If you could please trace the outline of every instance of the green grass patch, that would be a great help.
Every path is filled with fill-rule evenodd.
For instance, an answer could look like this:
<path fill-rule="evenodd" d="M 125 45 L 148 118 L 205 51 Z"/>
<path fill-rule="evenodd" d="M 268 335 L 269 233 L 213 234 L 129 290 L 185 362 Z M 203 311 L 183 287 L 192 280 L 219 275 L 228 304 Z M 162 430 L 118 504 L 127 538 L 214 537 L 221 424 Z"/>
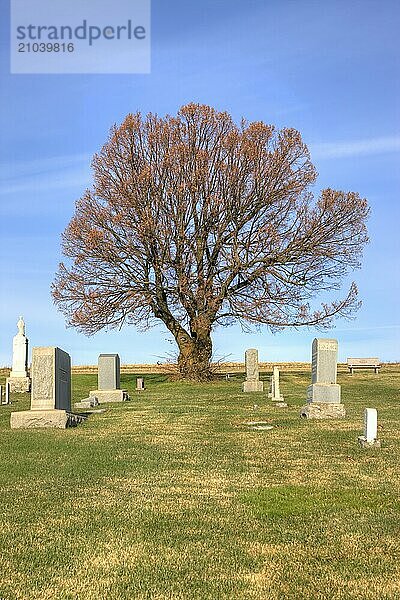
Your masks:
<path fill-rule="evenodd" d="M 0 597 L 9 600 L 132 600 L 157 599 L 179 600 L 382 599 L 400 599 L 399 557 L 400 499 L 399 455 L 400 451 L 399 369 L 379 373 L 339 374 L 347 417 L 340 421 L 305 421 L 297 417 L 311 376 L 305 371 L 281 373 L 281 389 L 290 407 L 276 410 L 264 393 L 242 394 L 240 376 L 203 385 L 172 382 L 162 375 L 145 375 L 146 391 L 135 392 L 136 374 L 122 375 L 121 386 L 128 389 L 132 399 L 129 403 L 108 405 L 106 414 L 93 414 L 81 427 L 65 430 L 9 430 L 10 411 L 30 408 L 28 395 L 12 395 L 13 405 L 0 407 L 0 545 L 2 564 L 0 571 Z M 357 446 L 365 407 L 377 407 L 381 449 L 362 449 Z M 73 376 L 73 402 L 85 397 L 98 386 L 95 375 Z M 250 421 L 264 421 L 274 426 L 270 431 L 253 431 L 246 425 Z"/>

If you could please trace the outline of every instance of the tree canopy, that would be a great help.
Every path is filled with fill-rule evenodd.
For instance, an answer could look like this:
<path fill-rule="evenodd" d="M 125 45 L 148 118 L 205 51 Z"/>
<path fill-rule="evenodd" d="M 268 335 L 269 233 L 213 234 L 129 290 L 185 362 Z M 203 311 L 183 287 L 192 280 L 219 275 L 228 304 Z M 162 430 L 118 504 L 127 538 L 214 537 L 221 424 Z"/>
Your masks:
<path fill-rule="evenodd" d="M 244 327 L 263 324 L 274 330 L 284 327 L 314 326 L 329 327 L 335 317 L 351 315 L 358 306 L 356 284 L 352 284 L 340 299 L 322 303 L 317 310 L 310 307 L 316 296 L 340 289 L 344 277 L 358 267 L 367 237 L 365 222 L 368 215 L 368 204 L 357 193 L 325 189 L 315 201 L 312 191 L 316 173 L 307 148 L 297 130 L 286 128 L 279 130 L 262 122 L 234 122 L 230 115 L 205 105 L 187 104 L 174 116 L 129 114 L 120 126 L 114 126 L 104 147 L 93 159 L 94 184 L 76 204 L 76 211 L 62 238 L 63 253 L 69 259 L 68 264 L 61 263 L 52 290 L 54 300 L 71 325 L 90 335 L 104 328 L 132 324 L 143 330 L 161 320 L 174 337 L 179 349 L 178 363 L 182 377 L 202 379 L 209 377 L 212 352 L 211 332 L 215 326 L 240 322 Z"/>

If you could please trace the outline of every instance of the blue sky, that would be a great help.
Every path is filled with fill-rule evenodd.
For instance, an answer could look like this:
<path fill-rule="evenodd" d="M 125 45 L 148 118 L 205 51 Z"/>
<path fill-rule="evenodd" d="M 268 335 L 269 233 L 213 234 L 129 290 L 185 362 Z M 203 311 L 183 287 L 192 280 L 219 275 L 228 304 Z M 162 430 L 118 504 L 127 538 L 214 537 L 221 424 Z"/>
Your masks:
<path fill-rule="evenodd" d="M 162 326 L 141 334 L 131 327 L 118 332 L 103 332 L 89 338 L 65 326 L 63 317 L 53 306 L 49 291 L 60 257 L 60 236 L 74 212 L 74 203 L 91 183 L 90 158 L 104 144 L 111 124 L 120 122 L 129 111 L 172 113 L 188 101 L 202 102 L 230 112 L 235 119 L 262 120 L 279 126 L 297 127 L 308 146 L 319 174 L 316 190 L 326 187 L 357 191 L 369 200 L 372 210 L 369 227 L 371 241 L 365 252 L 362 269 L 352 274 L 358 285 L 363 305 L 354 321 L 338 321 L 335 329 L 322 333 L 313 330 L 287 331 L 273 335 L 266 329 L 245 335 L 236 327 L 214 331 L 215 356 L 239 361 L 247 347 L 258 347 L 261 361 L 309 360 L 313 337 L 336 337 L 339 342 L 339 358 L 345 360 L 347 356 L 377 356 L 386 361 L 400 360 L 399 275 L 399 194 L 400 190 L 399 71 L 398 29 L 400 5 L 396 0 L 333 0 L 322 2 L 303 0 L 205 0 L 198 2 L 152 0 L 152 69 L 149 75 L 11 75 L 9 61 L 9 6 L 7 0 L 0 0 L 1 18 L 0 45 L 0 177 L 0 365 L 11 364 L 12 340 L 20 313 L 25 318 L 31 346 L 57 345 L 70 353 L 74 364 L 94 364 L 100 352 L 119 352 L 123 363 L 154 362 L 175 349 Z"/>

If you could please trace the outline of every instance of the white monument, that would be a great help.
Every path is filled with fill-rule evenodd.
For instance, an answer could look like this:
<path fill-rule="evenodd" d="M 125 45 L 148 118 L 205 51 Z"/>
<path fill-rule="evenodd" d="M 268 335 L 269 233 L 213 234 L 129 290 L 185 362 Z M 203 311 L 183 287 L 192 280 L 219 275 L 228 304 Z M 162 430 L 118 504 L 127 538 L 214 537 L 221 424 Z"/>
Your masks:
<path fill-rule="evenodd" d="M 364 435 L 358 437 L 359 444 L 363 447 L 380 447 L 381 445 L 380 441 L 377 438 L 377 410 L 373 408 L 366 408 L 364 412 Z"/>
<path fill-rule="evenodd" d="M 314 338 L 312 346 L 312 383 L 307 389 L 307 405 L 301 409 L 300 416 L 307 418 L 341 418 L 345 417 L 345 409 L 341 401 L 341 389 L 337 382 L 337 366 L 338 344 L 337 340 L 324 338 Z"/>
<path fill-rule="evenodd" d="M 10 385 L 10 392 L 29 392 L 31 387 L 31 380 L 29 376 L 28 365 L 28 340 L 25 334 L 25 324 L 22 316 L 21 315 L 17 324 L 18 332 L 13 339 L 13 352 L 12 369 L 9 377 L 7 381 Z"/>
<path fill-rule="evenodd" d="M 270 381 L 270 386 L 268 396 L 272 401 L 277 403 L 276 406 L 279 407 L 285 407 L 288 405 L 284 401 L 283 395 L 281 395 L 280 390 L 279 367 L 274 366 L 272 375 Z"/>

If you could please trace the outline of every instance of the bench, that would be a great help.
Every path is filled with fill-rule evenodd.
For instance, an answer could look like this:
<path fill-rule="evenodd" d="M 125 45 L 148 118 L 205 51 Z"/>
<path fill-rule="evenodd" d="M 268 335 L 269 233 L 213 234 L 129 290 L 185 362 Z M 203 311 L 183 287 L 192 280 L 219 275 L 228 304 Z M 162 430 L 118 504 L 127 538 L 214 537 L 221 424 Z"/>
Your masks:
<path fill-rule="evenodd" d="M 378 358 L 374 357 L 375 358 L 347 358 L 347 365 L 349 369 L 351 374 L 353 374 L 354 369 L 374 369 L 375 374 L 378 373 L 381 366 Z"/>

